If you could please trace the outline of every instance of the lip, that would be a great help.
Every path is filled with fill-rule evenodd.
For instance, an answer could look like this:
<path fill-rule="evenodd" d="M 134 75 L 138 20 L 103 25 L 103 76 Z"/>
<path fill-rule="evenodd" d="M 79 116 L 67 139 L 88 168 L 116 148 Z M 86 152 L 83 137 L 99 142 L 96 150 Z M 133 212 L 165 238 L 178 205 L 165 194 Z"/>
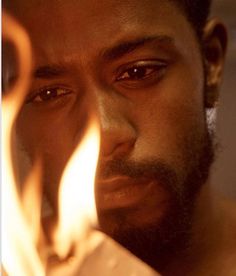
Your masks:
<path fill-rule="evenodd" d="M 98 187 L 101 191 L 106 192 L 110 192 L 122 189 L 123 188 L 133 185 L 136 185 L 143 181 L 142 180 L 138 180 L 125 176 L 114 176 L 114 177 L 107 179 L 98 181 Z"/>
<path fill-rule="evenodd" d="M 114 177 L 104 180 L 97 182 L 96 187 L 97 202 L 100 209 L 109 209 L 129 207 L 133 207 L 140 204 L 145 201 L 148 196 L 152 196 L 156 183 L 152 180 L 145 178 L 134 179 L 129 177 L 123 176 L 114 176 Z"/>

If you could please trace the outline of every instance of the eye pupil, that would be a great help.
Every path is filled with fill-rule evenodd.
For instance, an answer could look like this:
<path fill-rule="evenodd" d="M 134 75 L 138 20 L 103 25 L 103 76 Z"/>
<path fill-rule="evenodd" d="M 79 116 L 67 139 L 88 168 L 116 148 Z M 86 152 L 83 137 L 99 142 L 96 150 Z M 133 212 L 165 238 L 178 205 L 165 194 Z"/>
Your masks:
<path fill-rule="evenodd" d="M 146 68 L 142 67 L 139 68 L 137 67 L 133 68 L 132 68 L 127 71 L 127 72 L 131 78 L 135 78 L 136 79 L 144 77 L 146 72 Z"/>
<path fill-rule="evenodd" d="M 57 90 L 55 89 L 49 89 L 51 90 L 46 90 L 46 91 L 40 94 L 41 99 L 45 101 L 48 100 L 49 100 L 56 97 L 57 95 Z"/>

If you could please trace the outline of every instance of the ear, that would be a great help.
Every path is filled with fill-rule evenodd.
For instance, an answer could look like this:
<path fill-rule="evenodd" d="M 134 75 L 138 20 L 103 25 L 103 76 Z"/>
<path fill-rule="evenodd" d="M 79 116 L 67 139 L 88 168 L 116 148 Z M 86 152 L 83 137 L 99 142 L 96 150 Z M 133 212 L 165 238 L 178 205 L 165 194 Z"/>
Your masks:
<path fill-rule="evenodd" d="M 209 20 L 206 25 L 203 31 L 203 56 L 205 67 L 206 86 L 205 97 L 205 107 L 210 108 L 214 107 L 217 103 L 219 95 L 219 89 L 222 79 L 223 68 L 224 64 L 227 45 L 227 32 L 225 27 L 218 19 L 214 18 Z"/>

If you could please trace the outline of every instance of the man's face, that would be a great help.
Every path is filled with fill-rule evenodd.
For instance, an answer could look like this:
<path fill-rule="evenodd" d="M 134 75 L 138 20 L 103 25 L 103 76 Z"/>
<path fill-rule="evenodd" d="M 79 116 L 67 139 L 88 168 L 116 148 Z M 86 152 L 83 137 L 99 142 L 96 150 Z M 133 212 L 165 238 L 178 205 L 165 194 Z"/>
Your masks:
<path fill-rule="evenodd" d="M 101 150 L 97 175 L 96 196 L 99 219 L 103 230 L 124 243 L 129 234 L 147 229 L 157 229 L 161 239 L 168 240 L 178 232 L 184 231 L 182 226 L 186 224 L 186 217 L 193 199 L 202 183 L 206 180 L 211 152 L 205 119 L 204 96 L 204 73 L 200 48 L 193 29 L 184 16 L 173 4 L 166 1 L 115 1 L 111 0 L 93 1 L 54 1 L 20 2 L 14 11 L 29 31 L 34 51 L 34 75 L 30 91 L 17 121 L 17 133 L 23 149 L 31 161 L 39 154 L 43 158 L 45 191 L 52 203 L 56 206 L 57 186 L 62 170 L 80 138 L 88 115 L 87 103 L 91 101 L 101 124 Z M 166 237 L 164 233 L 167 226 L 172 228 Z M 206 173 L 201 171 L 204 163 Z"/>

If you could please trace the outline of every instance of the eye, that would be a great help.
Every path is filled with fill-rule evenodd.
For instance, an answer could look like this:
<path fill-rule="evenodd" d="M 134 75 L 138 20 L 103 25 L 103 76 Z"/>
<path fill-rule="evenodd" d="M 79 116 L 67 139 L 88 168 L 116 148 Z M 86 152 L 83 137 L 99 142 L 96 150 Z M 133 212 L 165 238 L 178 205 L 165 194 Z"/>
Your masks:
<path fill-rule="evenodd" d="M 50 88 L 40 89 L 40 91 L 30 98 L 27 102 L 45 102 L 49 101 L 56 100 L 61 97 L 71 93 L 71 91 L 70 90 L 66 88 L 57 87 L 54 87 Z"/>
<path fill-rule="evenodd" d="M 150 78 L 155 75 L 156 76 L 160 74 L 161 76 L 161 73 L 166 66 L 166 64 L 161 62 L 152 61 L 146 62 L 142 61 L 135 64 L 134 65 L 122 70 L 117 79 L 117 81 L 123 81 L 121 80 L 131 81 L 135 81 L 148 79 L 150 76 Z"/>

